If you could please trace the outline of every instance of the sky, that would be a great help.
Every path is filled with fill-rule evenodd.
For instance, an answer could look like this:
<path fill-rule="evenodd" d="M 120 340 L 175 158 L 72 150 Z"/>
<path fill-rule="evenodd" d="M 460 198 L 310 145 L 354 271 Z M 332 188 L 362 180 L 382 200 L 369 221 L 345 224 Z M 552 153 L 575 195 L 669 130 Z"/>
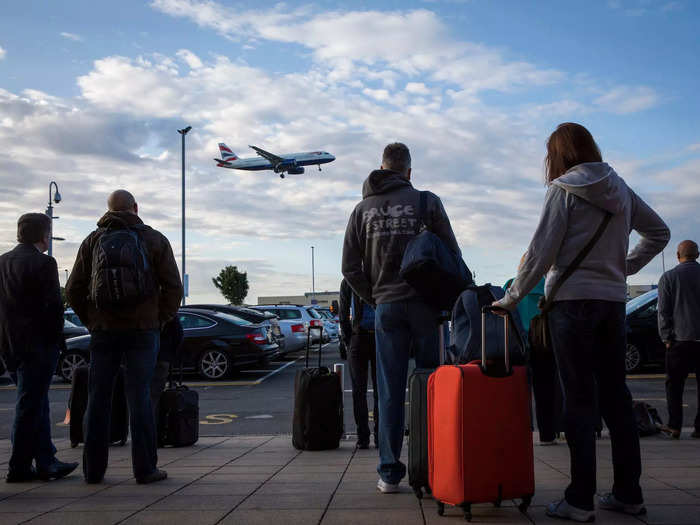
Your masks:
<path fill-rule="evenodd" d="M 573 121 L 587 126 L 597 140 L 605 159 L 669 224 L 673 237 L 665 252 L 666 269 L 675 264 L 675 244 L 686 238 L 698 239 L 700 190 L 700 38 L 700 3 L 689 0 L 604 0 L 587 2 L 478 0 L 352 2 L 230 2 L 222 0 L 162 0 L 109 3 L 78 0 L 57 3 L 29 0 L 2 4 L 0 16 L 0 253 L 13 248 L 19 214 L 46 209 L 50 181 L 57 181 L 63 200 L 55 208 L 54 235 L 67 239 L 53 244 L 62 284 L 72 267 L 77 249 L 106 209 L 106 197 L 113 189 L 126 188 L 135 194 L 143 221 L 168 235 L 179 264 L 181 255 L 181 141 L 176 129 L 193 126 L 187 137 L 187 264 L 191 301 L 222 301 L 210 279 L 230 263 L 249 273 L 249 304 L 262 295 L 297 295 L 311 290 L 311 246 L 315 247 L 316 291 L 339 289 L 343 237 L 349 214 L 361 197 L 362 182 L 380 163 L 384 145 L 401 140 L 412 150 L 414 186 L 441 196 L 466 260 L 479 282 L 500 284 L 512 276 L 536 226 L 544 197 L 543 162 L 547 137 L 560 122 Z M 253 144 L 276 153 L 322 150 L 335 154 L 336 162 L 282 180 L 271 172 L 245 172 L 216 168 L 217 142 L 224 142 L 242 157 L 255 156 L 247 146 Z M 656 283 L 663 269 L 660 256 L 629 281 L 636 284 Z"/>

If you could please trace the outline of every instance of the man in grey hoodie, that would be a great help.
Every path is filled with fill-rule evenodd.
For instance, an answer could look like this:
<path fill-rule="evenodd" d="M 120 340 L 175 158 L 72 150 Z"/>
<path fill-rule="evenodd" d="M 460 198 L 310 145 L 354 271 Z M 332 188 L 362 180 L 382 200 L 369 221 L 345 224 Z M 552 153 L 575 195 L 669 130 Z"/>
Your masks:
<path fill-rule="evenodd" d="M 416 367 L 431 368 L 438 366 L 438 313 L 423 301 L 415 290 L 398 275 L 404 252 L 409 241 L 420 232 L 419 210 L 420 192 L 411 185 L 411 159 L 409 149 L 402 143 L 393 143 L 385 147 L 381 169 L 371 172 L 363 186 L 363 199 L 355 208 L 350 217 L 345 235 L 342 262 L 343 275 L 357 295 L 368 304 L 376 305 L 375 330 L 377 353 L 377 379 L 379 394 L 379 442 L 380 456 L 378 489 L 382 492 L 397 492 L 400 480 L 406 475 L 406 467 L 400 460 L 404 432 L 405 394 L 410 347 L 414 347 Z M 442 203 L 436 195 L 428 192 L 424 221 L 428 229 L 441 238 L 446 245 L 456 253 L 461 253 Z"/>
<path fill-rule="evenodd" d="M 630 393 L 625 382 L 626 329 L 625 324 L 626 277 L 638 272 L 664 248 L 670 237 L 669 229 L 661 219 L 602 159 L 598 148 L 588 130 L 578 124 L 566 123 L 559 126 L 548 141 L 547 167 L 549 187 L 539 223 L 517 276 L 503 299 L 493 305 L 512 311 L 546 273 L 545 297 L 556 302 L 548 314 L 549 330 L 565 395 L 567 443 L 570 449 L 572 480 L 563 499 L 549 504 L 548 515 L 580 521 L 590 521 L 595 518 L 593 500 L 596 489 L 596 460 L 594 427 L 597 418 L 594 389 L 598 388 L 600 412 L 610 430 L 614 473 L 614 485 L 611 493 L 601 497 L 599 508 L 635 514 L 644 512 L 642 492 L 639 483 L 641 472 L 640 447 Z M 601 237 L 580 265 L 552 298 L 553 287 L 609 214 L 611 218 Z M 638 245 L 628 253 L 629 234 L 633 229 L 641 235 Z"/>

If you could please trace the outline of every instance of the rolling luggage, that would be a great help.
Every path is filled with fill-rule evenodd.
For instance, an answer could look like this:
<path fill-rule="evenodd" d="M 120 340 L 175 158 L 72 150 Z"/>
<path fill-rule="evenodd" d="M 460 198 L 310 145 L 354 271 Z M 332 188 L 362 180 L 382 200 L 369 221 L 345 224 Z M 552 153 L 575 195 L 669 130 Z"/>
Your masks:
<path fill-rule="evenodd" d="M 88 389 L 89 367 L 80 367 L 75 370 L 73 375 L 69 405 L 70 413 L 69 433 L 72 449 L 84 442 L 83 423 L 88 401 Z M 112 397 L 110 431 L 110 443 L 122 445 L 126 444 L 129 428 L 129 416 L 124 381 L 124 368 L 120 367 L 115 380 Z"/>
<path fill-rule="evenodd" d="M 491 502 L 498 507 L 503 500 L 522 499 L 519 509 L 524 513 L 531 503 L 534 492 L 534 463 L 527 374 L 525 366 L 511 366 L 507 351 L 502 362 L 486 361 L 485 330 L 482 329 L 482 360 L 463 365 L 439 367 L 430 377 L 428 385 L 428 397 L 429 477 L 433 495 L 438 505 L 438 514 L 443 516 L 446 504 L 462 507 L 466 519 L 471 522 L 471 504 Z M 484 307 L 482 319 L 484 325 L 489 307 Z M 508 337 L 508 317 L 505 317 L 505 338 Z"/>
<path fill-rule="evenodd" d="M 182 364 L 181 362 L 179 382 L 173 381 L 171 364 L 168 381 L 169 385 L 161 395 L 158 407 L 158 416 L 157 433 L 159 446 L 183 447 L 192 445 L 198 441 L 199 433 L 199 402 L 198 393 L 184 385 L 182 381 Z"/>
<path fill-rule="evenodd" d="M 309 368 L 309 351 L 311 344 L 311 329 L 318 329 L 322 331 L 322 327 L 314 327 L 309 329 L 307 337 L 306 358 L 306 366 L 297 372 L 295 379 L 295 397 L 293 421 L 293 446 L 299 450 L 326 450 L 338 448 L 344 431 L 343 406 L 343 395 L 340 376 L 336 373 L 321 365 L 322 337 L 319 337 L 319 349 L 318 368 Z"/>
<path fill-rule="evenodd" d="M 415 369 L 409 378 L 408 384 L 409 396 L 408 453 L 408 463 L 407 467 L 409 480 L 409 484 L 418 498 L 422 499 L 424 490 L 426 494 L 431 494 L 429 479 L 428 458 L 427 393 L 429 376 L 436 370 L 431 368 Z M 444 362 L 445 343 L 444 330 L 446 317 L 441 317 L 439 327 L 440 365 Z"/>

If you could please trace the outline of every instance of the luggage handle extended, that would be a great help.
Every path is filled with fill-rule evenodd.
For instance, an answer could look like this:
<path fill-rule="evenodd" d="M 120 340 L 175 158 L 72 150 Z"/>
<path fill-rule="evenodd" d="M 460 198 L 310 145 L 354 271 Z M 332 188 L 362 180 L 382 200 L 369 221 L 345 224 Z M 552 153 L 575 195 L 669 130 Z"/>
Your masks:
<path fill-rule="evenodd" d="M 487 367 L 486 352 L 486 313 L 492 313 L 504 317 L 504 345 L 504 361 L 506 374 L 509 374 L 513 371 L 510 365 L 509 340 L 509 324 L 510 312 L 491 305 L 486 306 L 482 307 L 482 322 L 481 326 L 482 350 L 482 359 L 481 366 L 483 371 L 486 372 Z M 505 316 L 498 313 L 505 311 Z"/>
<path fill-rule="evenodd" d="M 323 325 L 320 326 L 309 326 L 307 333 L 307 341 L 305 358 L 305 362 L 306 368 L 309 368 L 309 355 L 311 343 L 311 330 L 319 330 L 319 349 L 318 368 L 321 368 L 321 358 L 323 343 Z"/>

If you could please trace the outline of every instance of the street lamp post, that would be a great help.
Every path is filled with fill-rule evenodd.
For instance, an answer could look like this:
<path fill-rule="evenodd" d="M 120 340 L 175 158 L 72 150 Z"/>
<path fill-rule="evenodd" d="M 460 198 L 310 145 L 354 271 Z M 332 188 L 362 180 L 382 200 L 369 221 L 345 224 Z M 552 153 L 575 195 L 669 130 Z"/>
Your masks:
<path fill-rule="evenodd" d="M 52 201 L 57 204 L 61 202 L 61 196 L 56 182 L 51 180 L 49 187 L 49 197 L 48 206 L 46 211 L 46 215 L 50 218 L 50 230 L 48 251 L 48 255 L 52 257 L 53 229 L 53 220 L 60 217 L 53 217 L 53 208 Z M 54 188 L 55 188 L 55 192 L 51 195 Z"/>
<path fill-rule="evenodd" d="M 190 125 L 185 128 L 176 130 L 181 134 L 182 144 L 182 175 L 181 180 L 182 186 L 181 190 L 182 210 L 182 218 L 181 222 L 182 230 L 182 268 L 183 290 L 182 305 L 186 305 L 186 296 L 188 293 L 188 280 L 186 272 L 186 260 L 185 227 L 186 223 L 185 214 L 185 136 L 192 128 Z"/>
<path fill-rule="evenodd" d="M 312 258 L 312 303 L 314 299 L 315 301 L 315 271 L 314 250 L 314 246 L 311 246 Z"/>

